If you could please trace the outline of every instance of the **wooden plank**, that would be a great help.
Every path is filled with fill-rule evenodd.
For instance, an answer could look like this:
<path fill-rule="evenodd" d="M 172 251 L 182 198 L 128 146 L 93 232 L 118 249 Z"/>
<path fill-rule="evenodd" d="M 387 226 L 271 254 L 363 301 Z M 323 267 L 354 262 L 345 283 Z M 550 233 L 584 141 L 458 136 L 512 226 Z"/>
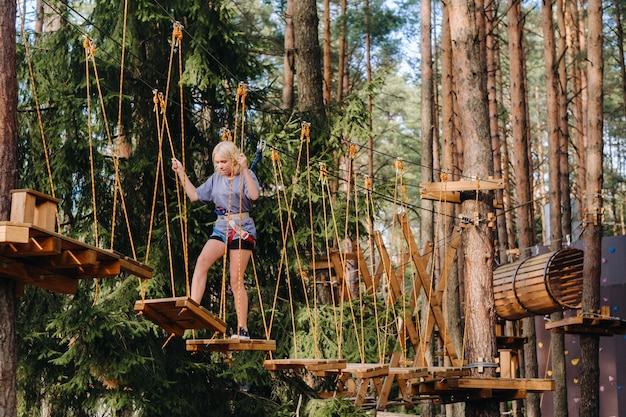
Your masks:
<path fill-rule="evenodd" d="M 361 274 L 365 287 L 366 291 L 373 291 L 373 287 L 374 283 L 369 270 L 369 266 L 366 260 L 362 250 L 360 246 L 356 242 L 357 248 L 357 257 L 359 273 Z"/>
<path fill-rule="evenodd" d="M 615 317 L 592 315 L 581 315 L 579 312 L 579 315 L 569 317 L 556 321 L 546 322 L 545 327 L 547 330 L 551 330 L 556 333 L 581 334 L 595 334 L 607 336 L 611 336 L 617 334 L 626 334 L 626 320 Z"/>
<path fill-rule="evenodd" d="M 388 375 L 389 368 L 389 364 L 370 364 L 352 363 L 348 363 L 343 371 L 343 372 L 351 375 L 357 378 L 370 378 Z"/>
<path fill-rule="evenodd" d="M 472 191 L 481 190 L 479 191 L 504 189 L 504 183 L 502 179 L 489 179 L 485 180 L 466 180 L 442 182 L 420 183 L 420 188 L 426 192 L 436 194 L 443 192 L 449 192 Z"/>
<path fill-rule="evenodd" d="M 310 371 L 327 371 L 334 370 L 338 371 L 346 367 L 346 361 L 337 359 L 302 359 L 289 358 L 285 359 L 281 359 L 265 360 L 263 365 L 265 369 L 272 371 L 298 369 L 306 369 Z"/>
<path fill-rule="evenodd" d="M 135 302 L 134 310 L 143 315 L 148 319 L 169 332 L 178 335 L 182 335 L 184 330 L 193 329 L 206 329 L 220 333 L 224 333 L 226 329 L 226 323 L 192 300 L 187 297 L 176 297 L 172 298 L 168 298 L 149 300 L 139 300 Z"/>
<path fill-rule="evenodd" d="M 10 257 L 20 257 L 43 256 L 57 255 L 61 254 L 62 248 L 62 242 L 60 238 L 49 236 L 51 237 L 30 237 L 27 243 L 18 243 L 7 245 L 0 245 L 0 254 Z"/>
<path fill-rule="evenodd" d="M 447 381 L 449 388 L 474 389 L 512 390 L 523 390 L 533 392 L 554 391 L 554 381 L 549 379 L 532 379 L 510 378 L 491 378 L 469 377 L 462 377 L 460 378 L 451 378 Z"/>
<path fill-rule="evenodd" d="M 275 340 L 258 339 L 251 339 L 247 340 L 236 338 L 231 338 L 219 339 L 191 339 L 186 341 L 186 350 L 191 352 L 212 351 L 222 352 L 237 351 L 275 351 L 276 347 L 276 343 Z"/>
<path fill-rule="evenodd" d="M 453 191 L 443 192 L 433 192 L 422 189 L 420 192 L 420 198 L 422 199 L 438 201 L 446 202 L 451 203 L 461 203 L 460 194 L 461 193 Z"/>
<path fill-rule="evenodd" d="M 392 304 L 401 296 L 401 288 L 394 270 L 392 266 L 390 257 L 385 246 L 380 232 L 376 231 L 374 234 L 374 240 L 378 250 L 381 259 L 380 259 L 383 269 L 388 281 L 390 290 L 389 295 L 389 303 Z"/>
<path fill-rule="evenodd" d="M 29 239 L 29 229 L 27 224 L 4 222 L 0 222 L 0 243 L 28 243 Z"/>

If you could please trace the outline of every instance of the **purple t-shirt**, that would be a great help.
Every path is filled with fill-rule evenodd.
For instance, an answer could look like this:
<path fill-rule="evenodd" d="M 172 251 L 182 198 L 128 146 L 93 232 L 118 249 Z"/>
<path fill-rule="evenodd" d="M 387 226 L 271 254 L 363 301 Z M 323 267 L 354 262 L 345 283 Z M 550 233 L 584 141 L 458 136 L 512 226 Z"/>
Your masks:
<path fill-rule="evenodd" d="M 252 210 L 253 202 L 249 197 L 246 182 L 241 174 L 231 178 L 215 173 L 207 179 L 207 181 L 197 188 L 197 194 L 200 201 L 204 203 L 214 202 L 217 211 L 225 212 L 224 215 L 219 216 L 215 224 L 213 235 L 217 232 L 223 236 L 227 236 L 233 228 L 227 220 L 232 220 L 255 239 L 257 235 L 254 220 L 250 217 L 246 217 L 242 218 L 238 213 L 248 213 Z M 259 186 L 258 180 L 253 171 L 249 171 L 257 187 Z M 238 233 L 234 238 L 238 238 Z"/>

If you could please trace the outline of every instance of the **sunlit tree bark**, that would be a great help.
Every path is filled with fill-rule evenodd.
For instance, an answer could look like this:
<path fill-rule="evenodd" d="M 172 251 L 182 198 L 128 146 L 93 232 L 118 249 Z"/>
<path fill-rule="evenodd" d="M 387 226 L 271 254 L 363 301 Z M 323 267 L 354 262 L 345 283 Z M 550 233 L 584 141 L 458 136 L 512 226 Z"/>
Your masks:
<path fill-rule="evenodd" d="M 12 0 L 0 0 L 0 37 L 3 46 L 0 50 L 0 158 L 2 162 L 0 170 L 0 220 L 9 220 L 11 201 L 10 189 L 17 188 L 17 147 L 18 143 L 17 124 L 17 92 L 16 47 L 16 2 Z M 17 294 L 15 281 L 11 279 L 0 277 L 0 417 L 17 417 L 17 376 L 16 317 Z"/>
<path fill-rule="evenodd" d="M 589 313 L 597 312 L 600 307 L 600 283 L 602 224 L 603 154 L 603 64 L 603 40 L 602 0 L 589 0 L 587 20 L 587 60 L 588 106 L 586 160 L 587 164 L 584 227 L 583 240 L 584 244 L 584 272 L 585 280 L 583 285 L 582 310 Z M 600 387 L 599 366 L 599 336 L 592 334 L 582 334 L 580 338 L 581 346 L 581 388 L 580 415 L 587 417 L 598 417 L 600 409 L 599 400 Z"/>
<path fill-rule="evenodd" d="M 294 101 L 294 71 L 295 67 L 294 58 L 294 39 L 293 16 L 293 0 L 287 0 L 286 4 L 285 15 L 284 53 L 283 77 L 284 77 L 283 85 L 282 104 L 282 108 L 285 110 L 289 110 L 293 109 Z"/>
<path fill-rule="evenodd" d="M 481 45 L 484 41 L 484 27 L 480 27 L 476 14 L 482 12 L 477 3 L 454 0 L 450 1 L 450 22 L 455 82 L 458 91 L 460 127 L 464 138 L 464 162 L 463 175 L 468 178 L 486 178 L 493 175 L 493 161 L 492 157 L 485 72 L 486 68 L 485 56 L 481 52 Z M 485 222 L 477 222 L 471 224 L 465 229 L 462 240 L 464 251 L 464 284 L 466 306 L 473 306 L 466 311 L 465 330 L 466 337 L 465 358 L 469 364 L 484 361 L 493 362 L 497 356 L 495 338 L 495 311 L 493 307 L 493 242 L 491 231 Z M 485 218 L 492 209 L 493 193 L 476 191 L 477 195 L 462 202 L 461 211 L 472 220 L 476 217 Z M 499 416 L 498 401 L 486 400 L 479 403 L 466 403 L 466 416 Z M 495 375 L 495 369 L 486 369 L 482 374 L 474 370 L 469 371 L 476 376 L 490 377 Z M 478 304 L 471 300 L 485 300 Z"/>

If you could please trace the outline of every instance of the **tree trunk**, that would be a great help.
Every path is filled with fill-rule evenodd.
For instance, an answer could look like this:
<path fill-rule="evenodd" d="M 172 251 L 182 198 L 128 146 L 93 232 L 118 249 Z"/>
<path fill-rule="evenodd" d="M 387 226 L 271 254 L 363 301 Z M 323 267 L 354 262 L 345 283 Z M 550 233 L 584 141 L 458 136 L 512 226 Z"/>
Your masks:
<path fill-rule="evenodd" d="M 421 0 L 420 22 L 421 86 L 421 181 L 426 183 L 433 182 L 433 140 L 435 107 L 434 100 L 433 67 L 432 61 L 433 57 L 431 38 L 432 34 L 431 25 L 431 0 Z M 434 241 L 434 233 L 433 200 L 421 199 L 422 211 L 420 225 L 420 241 L 423 246 L 420 250 Z M 431 400 L 420 402 L 421 415 L 425 417 L 433 417 L 435 409 Z M 425 355 L 428 367 L 433 365 L 435 338 L 431 335 Z M 429 305 L 427 301 L 422 304 L 422 317 L 428 317 Z M 423 321 L 422 328 L 425 328 L 425 321 Z M 437 286 L 435 279 L 432 285 Z M 426 292 L 431 290 L 423 288 Z"/>
<path fill-rule="evenodd" d="M 367 107 L 368 114 L 367 118 L 368 124 L 368 161 L 367 163 L 368 167 L 367 171 L 370 178 L 374 178 L 374 150 L 373 127 L 373 121 L 372 117 L 373 109 L 373 100 L 371 90 L 368 88 Z M 366 43 L 365 41 L 366 55 L 367 79 L 368 84 L 371 84 L 372 80 L 371 48 L 370 17 L 370 7 L 369 0 L 365 0 L 364 9 L 366 34 L 365 35 Z"/>
<path fill-rule="evenodd" d="M 485 78 L 486 64 L 484 56 L 481 52 L 481 44 L 484 40 L 484 27 L 479 27 L 476 13 L 483 13 L 474 2 L 451 0 L 450 5 L 450 22 L 455 80 L 459 105 L 459 115 L 461 130 L 464 139 L 464 164 L 463 175 L 467 178 L 485 179 L 493 175 L 493 165 Z M 461 206 L 461 211 L 475 221 L 465 229 L 462 240 L 464 251 L 464 281 L 466 313 L 466 335 L 465 358 L 469 364 L 481 362 L 496 362 L 495 314 L 492 283 L 493 275 L 493 240 L 491 231 L 485 222 L 476 220 L 486 218 L 488 212 L 492 211 L 493 194 L 476 190 L 473 196 L 467 195 Z M 499 416 L 498 402 L 491 399 L 466 404 L 466 416 Z M 482 374 L 476 368 L 470 371 L 474 376 L 487 377 L 495 376 L 495 369 L 487 367 Z M 473 300 L 485 300 L 479 304 Z"/>
<path fill-rule="evenodd" d="M 441 106 L 442 130 L 441 143 L 441 168 L 443 172 L 447 173 L 449 181 L 458 180 L 459 166 L 456 156 L 455 143 L 461 141 L 456 129 L 454 109 L 454 96 L 453 63 L 449 16 L 449 8 L 445 2 L 443 8 L 442 30 L 441 35 L 441 88 L 442 93 Z M 463 349 L 462 343 L 463 325 L 461 303 L 461 287 L 459 279 L 458 267 L 462 258 L 462 244 L 457 250 L 457 267 L 453 268 L 449 276 L 441 279 L 448 279 L 447 285 L 445 310 L 448 331 L 458 353 Z M 455 226 L 451 218 L 456 216 L 457 204 L 449 203 L 442 203 L 443 220 L 442 224 L 443 236 L 451 236 Z M 446 416 L 460 416 L 465 415 L 465 403 L 446 404 Z M 444 259 L 444 253 L 439 259 Z M 443 364 L 450 366 L 450 362 Z"/>
<path fill-rule="evenodd" d="M 337 80 L 337 102 L 340 103 L 343 101 L 344 74 L 345 70 L 346 46 L 346 42 L 345 38 L 346 34 L 346 20 L 347 0 L 340 0 L 340 12 L 338 46 L 338 57 Z"/>
<path fill-rule="evenodd" d="M 318 35 L 318 26 L 319 22 L 315 0 L 301 0 L 294 1 L 293 8 L 294 39 L 295 53 L 295 62 L 298 90 L 297 107 L 303 118 L 312 123 L 316 130 L 323 130 L 322 125 L 324 121 L 323 84 L 321 65 L 321 53 Z"/>
<path fill-rule="evenodd" d="M 294 60 L 294 38 L 293 15 L 293 0 L 287 0 L 286 4 L 285 19 L 284 50 L 284 63 L 283 74 L 284 78 L 282 100 L 282 110 L 291 111 L 294 105 L 294 71 L 295 67 Z"/>
<path fill-rule="evenodd" d="M 16 2 L 12 0 L 0 0 L 0 36 L 3 46 L 0 50 L 0 159 L 1 163 L 0 188 L 0 220 L 9 220 L 11 201 L 10 189 L 17 188 L 17 145 L 18 141 L 17 130 L 17 81 L 16 58 Z M 16 334 L 16 281 L 0 276 L 0 417 L 17 417 L 17 357 Z"/>
<path fill-rule="evenodd" d="M 535 243 L 532 198 L 530 176 L 530 160 L 529 156 L 530 142 L 528 137 L 527 102 L 527 96 L 524 67 L 524 56 L 522 36 L 522 24 L 521 5 L 518 0 L 512 0 L 507 13 L 508 23 L 511 88 L 511 133 L 513 144 L 513 150 L 511 154 L 511 162 L 515 186 L 516 221 L 518 236 L 518 245 L 522 259 L 530 255 L 530 249 Z M 524 347 L 524 372 L 526 378 L 537 377 L 537 356 L 535 344 L 535 336 L 534 318 L 527 318 L 522 320 L 523 332 L 528 341 Z M 540 415 L 539 394 L 528 393 L 526 401 L 527 416 L 532 417 Z"/>
<path fill-rule="evenodd" d="M 603 81 L 603 58 L 602 53 L 603 43 L 602 0 L 589 0 L 588 5 L 587 77 L 588 87 L 595 94 L 588 94 L 587 132 L 586 161 L 587 165 L 586 182 L 585 230 L 583 235 L 584 249 L 584 278 L 582 304 L 582 311 L 597 313 L 600 307 L 600 288 L 602 221 L 601 209 L 602 205 L 603 172 L 602 168 L 603 156 Z M 580 415 L 587 417 L 599 417 L 599 335 L 581 334 L 581 390 Z"/>
<path fill-rule="evenodd" d="M 421 181 L 426 183 L 433 182 L 433 141 L 435 108 L 434 107 L 434 95 L 433 72 L 432 55 L 433 57 L 431 37 L 432 36 L 431 21 L 431 4 L 430 0 L 423 0 L 421 3 L 420 20 L 421 82 L 421 171 Z M 423 199 L 421 202 L 422 208 L 420 234 L 420 241 L 423 246 L 433 242 L 434 234 L 433 216 L 432 214 L 433 204 L 432 200 Z"/>
<path fill-rule="evenodd" d="M 558 48 L 560 56 L 558 63 L 559 88 L 558 92 L 559 110 L 559 145 L 556 151 L 559 161 L 559 170 L 558 177 L 560 195 L 558 199 L 561 210 L 559 221 L 551 224 L 551 230 L 556 228 L 560 222 L 560 235 L 553 235 L 553 240 L 560 239 L 559 246 L 553 244 L 552 250 L 563 248 L 563 238 L 571 234 L 571 212 L 569 178 L 568 143 L 568 116 L 566 53 L 566 42 L 565 11 L 564 0 L 556 0 L 557 8 L 557 20 L 559 29 Z M 551 332 L 552 369 L 555 382 L 555 390 L 553 394 L 553 403 L 554 417 L 568 417 L 567 390 L 567 379 L 564 334 Z M 551 315 L 551 319 L 557 321 L 563 318 L 563 312 L 556 312 Z"/>
<path fill-rule="evenodd" d="M 559 90 L 556 57 L 556 47 L 553 18 L 553 5 L 552 0 L 542 0 L 542 24 L 544 40 L 544 58 L 546 74 L 546 102 L 548 145 L 549 156 L 559 155 L 560 149 L 559 118 L 559 107 L 558 94 Z M 549 173 L 549 183 L 548 192 L 550 208 L 550 234 L 549 239 L 553 250 L 560 248 L 561 240 L 561 233 L 560 174 L 560 157 L 548 157 Z"/>
<path fill-rule="evenodd" d="M 323 65 L 323 71 L 324 85 L 323 96 L 325 105 L 330 105 L 332 97 L 332 67 L 331 40 L 332 42 L 331 29 L 330 0 L 324 0 L 324 27 L 323 58 L 324 56 Z"/>
<path fill-rule="evenodd" d="M 494 164 L 494 174 L 495 178 L 502 178 L 502 159 L 498 110 L 497 71 L 496 57 L 499 46 L 497 35 L 498 32 L 496 19 L 498 3 L 494 1 L 490 1 L 486 7 L 486 33 L 487 83 L 489 106 L 490 131 Z M 502 208 L 496 209 L 497 229 L 497 244 L 496 249 L 497 251 L 498 263 L 506 263 L 506 252 L 504 249 L 508 240 L 507 236 L 506 223 Z M 496 190 L 496 198 L 499 202 L 503 201 L 503 190 Z"/>
<path fill-rule="evenodd" d="M 559 31 L 558 46 L 559 55 L 558 66 L 559 88 L 559 116 L 560 144 L 559 148 L 560 172 L 560 183 L 562 218 L 562 238 L 571 237 L 571 225 L 572 219 L 570 193 L 569 164 L 569 131 L 568 108 L 568 98 L 567 94 L 568 88 L 566 53 L 567 47 L 566 32 L 567 34 L 566 21 L 565 0 L 556 0 L 557 8 L 557 18 Z"/>
<path fill-rule="evenodd" d="M 568 48 L 568 55 L 572 63 L 572 126 L 571 133 L 574 152 L 574 159 L 575 185 L 572 193 L 576 201 L 576 210 L 572 217 L 578 222 L 582 222 L 583 202 L 583 198 L 585 194 L 585 179 L 586 175 L 585 148 L 584 108 L 583 74 L 581 60 L 580 58 L 582 49 L 581 40 L 585 38 L 582 35 L 580 17 L 577 1 L 569 1 L 568 4 L 570 12 L 571 20 L 569 25 L 571 32 Z M 579 236 L 574 236 L 575 240 Z"/>

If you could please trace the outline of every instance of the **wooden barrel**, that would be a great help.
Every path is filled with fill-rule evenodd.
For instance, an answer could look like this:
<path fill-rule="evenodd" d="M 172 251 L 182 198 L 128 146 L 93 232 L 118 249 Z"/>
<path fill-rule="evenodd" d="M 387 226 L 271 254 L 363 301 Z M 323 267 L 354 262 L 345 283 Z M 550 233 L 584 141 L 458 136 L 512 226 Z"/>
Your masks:
<path fill-rule="evenodd" d="M 504 265 L 495 269 L 493 278 L 496 313 L 503 319 L 514 320 L 535 315 L 549 314 L 567 308 L 579 308 L 582 296 L 583 276 L 583 250 L 568 248 L 557 251 L 527 258 L 517 262 Z"/>

